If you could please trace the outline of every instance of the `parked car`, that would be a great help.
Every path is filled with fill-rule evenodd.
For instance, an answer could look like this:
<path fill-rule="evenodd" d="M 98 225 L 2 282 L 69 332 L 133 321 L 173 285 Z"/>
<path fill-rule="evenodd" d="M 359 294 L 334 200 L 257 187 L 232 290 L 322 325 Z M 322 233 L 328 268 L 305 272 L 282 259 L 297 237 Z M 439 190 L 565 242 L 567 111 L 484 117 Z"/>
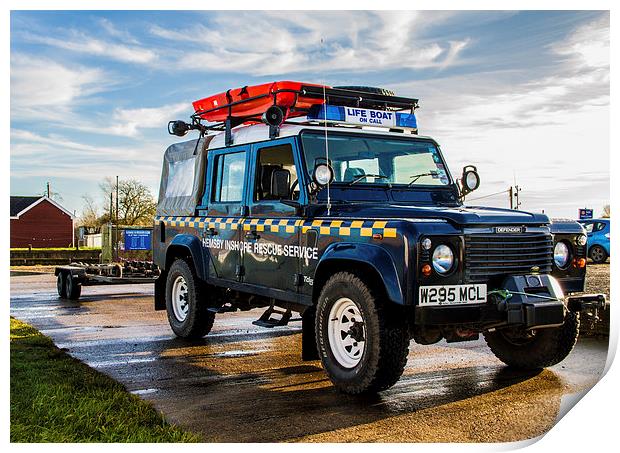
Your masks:
<path fill-rule="evenodd" d="M 597 264 L 605 263 L 610 255 L 610 219 L 592 219 L 579 221 L 586 229 L 588 238 L 587 243 L 588 251 L 588 255 L 596 265 Z"/>

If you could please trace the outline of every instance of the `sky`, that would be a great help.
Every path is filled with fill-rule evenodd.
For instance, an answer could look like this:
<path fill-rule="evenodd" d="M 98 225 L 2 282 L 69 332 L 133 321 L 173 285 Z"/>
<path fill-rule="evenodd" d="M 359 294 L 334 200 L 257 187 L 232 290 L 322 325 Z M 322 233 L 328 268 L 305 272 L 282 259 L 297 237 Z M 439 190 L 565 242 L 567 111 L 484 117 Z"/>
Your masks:
<path fill-rule="evenodd" d="M 459 175 L 464 165 L 476 165 L 482 180 L 480 188 L 469 196 L 471 204 L 507 207 L 510 201 L 504 191 L 516 182 L 521 188 L 521 209 L 546 213 L 553 217 L 575 218 L 580 207 L 594 208 L 596 216 L 610 200 L 609 12 L 592 11 L 529 11 L 317 12 L 67 11 L 12 11 L 11 16 L 11 78 L 10 191 L 12 195 L 42 195 L 48 180 L 65 208 L 81 214 L 84 194 L 104 203 L 99 184 L 106 177 L 134 178 L 146 183 L 157 196 L 163 151 L 178 139 L 166 133 L 168 120 L 189 118 L 192 101 L 236 87 L 278 80 L 294 80 L 331 85 L 362 85 L 389 88 L 399 95 L 419 98 L 421 108 L 417 111 L 420 134 L 432 136 L 439 142 L 452 174 Z"/>

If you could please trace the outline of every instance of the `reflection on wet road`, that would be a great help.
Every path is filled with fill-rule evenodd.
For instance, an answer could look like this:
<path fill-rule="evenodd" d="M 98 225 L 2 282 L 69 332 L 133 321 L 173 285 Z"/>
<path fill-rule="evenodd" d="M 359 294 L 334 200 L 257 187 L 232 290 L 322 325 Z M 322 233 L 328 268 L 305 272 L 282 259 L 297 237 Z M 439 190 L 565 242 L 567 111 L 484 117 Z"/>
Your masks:
<path fill-rule="evenodd" d="M 213 331 L 201 341 L 191 342 L 175 338 L 168 326 L 165 313 L 152 310 L 152 286 L 89 287 L 79 302 L 67 302 L 57 299 L 53 276 L 45 275 L 11 277 L 11 315 L 32 324 L 75 357 L 122 382 L 128 390 L 153 403 L 170 421 L 202 435 L 206 441 L 312 441 L 485 442 L 519 440 L 541 435 L 555 423 L 563 396 L 589 389 L 598 379 L 606 361 L 607 341 L 582 338 L 573 352 L 562 364 L 540 372 L 518 372 L 504 367 L 490 352 L 482 341 L 424 346 L 413 343 L 404 376 L 392 389 L 375 396 L 353 397 L 336 392 L 324 374 L 319 362 L 301 362 L 300 322 L 274 329 L 261 329 L 250 324 L 261 311 L 217 315 Z"/>

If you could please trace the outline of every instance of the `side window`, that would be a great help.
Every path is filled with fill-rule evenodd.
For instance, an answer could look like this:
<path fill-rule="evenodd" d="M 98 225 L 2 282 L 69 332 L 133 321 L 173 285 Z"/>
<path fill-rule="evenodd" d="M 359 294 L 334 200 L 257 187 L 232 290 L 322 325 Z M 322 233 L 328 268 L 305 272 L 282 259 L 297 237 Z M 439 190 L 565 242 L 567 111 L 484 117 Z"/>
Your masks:
<path fill-rule="evenodd" d="M 246 152 L 240 152 L 236 153 L 218 155 L 214 163 L 215 179 L 212 195 L 212 201 L 217 202 L 241 202 L 243 198 L 243 190 L 246 162 Z"/>
<path fill-rule="evenodd" d="M 254 201 L 289 199 L 297 200 L 299 197 L 299 192 L 298 175 L 296 170 L 292 148 L 290 144 L 286 144 L 277 146 L 260 148 L 257 155 L 257 172 L 255 180 L 254 195 Z"/>
<path fill-rule="evenodd" d="M 594 231 L 596 232 L 601 231 L 605 229 L 605 223 L 601 222 L 597 222 L 594 227 Z"/>

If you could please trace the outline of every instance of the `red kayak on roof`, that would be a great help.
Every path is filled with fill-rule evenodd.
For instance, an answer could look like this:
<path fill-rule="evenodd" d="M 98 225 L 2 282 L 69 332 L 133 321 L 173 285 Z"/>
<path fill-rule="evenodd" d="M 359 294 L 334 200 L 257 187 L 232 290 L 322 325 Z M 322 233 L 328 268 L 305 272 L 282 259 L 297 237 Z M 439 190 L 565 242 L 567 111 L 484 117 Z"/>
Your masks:
<path fill-rule="evenodd" d="M 303 95 L 302 86 L 324 87 L 321 85 L 289 81 L 279 81 L 260 85 L 242 87 L 234 89 L 198 100 L 192 103 L 197 115 L 206 121 L 213 122 L 225 121 L 229 115 L 236 118 L 242 118 L 262 115 L 267 109 L 275 104 L 287 112 L 287 117 L 292 117 L 305 115 L 307 111 L 312 105 L 323 104 L 323 100 Z"/>

